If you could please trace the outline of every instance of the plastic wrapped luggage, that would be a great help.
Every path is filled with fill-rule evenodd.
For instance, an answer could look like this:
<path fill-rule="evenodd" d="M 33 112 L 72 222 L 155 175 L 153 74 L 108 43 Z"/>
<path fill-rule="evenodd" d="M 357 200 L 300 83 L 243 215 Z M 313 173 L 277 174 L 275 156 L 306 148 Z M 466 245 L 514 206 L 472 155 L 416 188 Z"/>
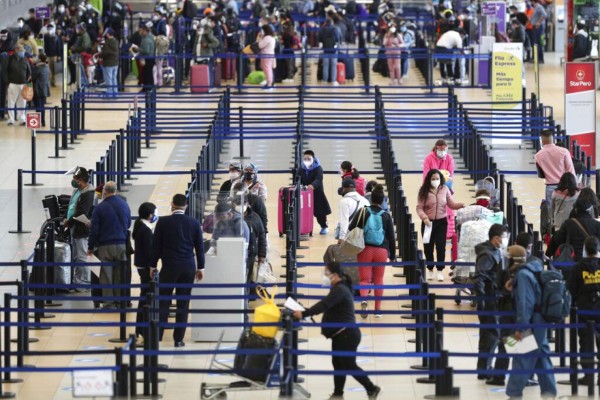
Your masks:
<path fill-rule="evenodd" d="M 337 76 L 336 78 L 338 83 L 340 84 L 344 84 L 346 80 L 346 73 L 345 64 L 342 62 L 338 62 L 337 65 Z"/>
<path fill-rule="evenodd" d="M 493 215 L 494 212 L 480 205 L 470 205 L 456 211 L 456 224 L 461 225 L 466 222 L 481 219 L 485 219 L 489 215 Z"/>
<path fill-rule="evenodd" d="M 475 246 L 480 243 L 485 242 L 488 238 L 489 229 L 492 225 L 492 223 L 486 220 L 477 220 L 475 221 L 468 221 L 461 225 L 458 252 L 458 260 L 466 262 L 475 262 L 476 258 L 475 250 Z"/>
<path fill-rule="evenodd" d="M 357 259 L 355 255 L 351 257 L 343 253 L 339 244 L 333 244 L 328 246 L 322 260 L 326 263 L 334 262 L 345 263 L 356 263 Z M 344 273 L 350 277 L 353 285 L 358 285 L 360 281 L 359 276 L 359 272 L 358 267 L 350 267 L 344 266 Z"/>
<path fill-rule="evenodd" d="M 195 64 L 190 67 L 190 84 L 192 93 L 205 93 L 209 91 L 210 87 L 210 75 L 209 66 L 206 64 Z"/>
<path fill-rule="evenodd" d="M 314 220 L 314 205 L 313 190 L 301 189 L 300 204 L 300 235 L 312 235 Z M 288 220 L 288 205 L 291 197 L 295 191 L 295 187 L 282 187 L 279 191 L 278 214 L 278 227 L 280 238 L 286 232 L 286 223 Z"/>
<path fill-rule="evenodd" d="M 71 263 L 71 248 L 69 244 L 64 242 L 56 241 L 54 248 L 54 263 L 64 263 L 68 264 Z M 71 269 L 70 265 L 61 265 L 54 267 L 54 283 L 58 285 L 71 285 Z"/>
<path fill-rule="evenodd" d="M 239 340 L 237 350 L 250 350 L 273 349 L 273 354 L 236 354 L 234 360 L 234 369 L 238 370 L 237 374 L 251 380 L 265 382 L 275 353 L 275 349 L 278 345 L 277 341 L 272 338 L 265 338 L 249 330 L 243 332 Z"/>

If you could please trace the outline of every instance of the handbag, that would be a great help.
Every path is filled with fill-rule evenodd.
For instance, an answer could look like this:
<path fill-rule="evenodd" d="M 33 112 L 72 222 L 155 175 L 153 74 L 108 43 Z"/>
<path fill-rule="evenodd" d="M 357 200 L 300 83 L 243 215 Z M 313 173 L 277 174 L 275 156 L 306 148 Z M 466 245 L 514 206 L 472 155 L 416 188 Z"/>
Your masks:
<path fill-rule="evenodd" d="M 252 45 L 248 44 L 250 45 L 245 46 L 241 53 L 243 53 L 247 55 L 253 55 L 254 53 L 252 49 Z"/>
<path fill-rule="evenodd" d="M 274 302 L 274 298 L 278 288 L 275 285 L 272 289 L 272 293 L 269 297 L 269 293 L 262 287 L 258 286 L 256 290 L 258 297 L 262 299 L 265 303 L 254 310 L 254 323 L 268 323 L 273 325 L 271 326 L 264 325 L 262 326 L 253 326 L 252 331 L 260 336 L 268 338 L 274 338 L 279 328 L 279 323 L 281 316 L 281 311 Z"/>
<path fill-rule="evenodd" d="M 33 99 L 34 95 L 34 91 L 31 82 L 29 82 L 23 86 L 21 92 L 21 97 L 26 101 L 30 101 Z"/>
<path fill-rule="evenodd" d="M 349 256 L 354 256 L 361 252 L 365 248 L 364 233 L 364 228 L 365 208 L 363 207 L 360 211 L 357 222 L 355 228 L 350 231 L 346 236 L 345 241 L 341 245 L 341 250 L 344 255 Z"/>
<path fill-rule="evenodd" d="M 258 42 L 253 42 L 255 43 L 250 44 L 250 48 L 254 54 L 259 54 L 260 52 L 260 48 Z"/>

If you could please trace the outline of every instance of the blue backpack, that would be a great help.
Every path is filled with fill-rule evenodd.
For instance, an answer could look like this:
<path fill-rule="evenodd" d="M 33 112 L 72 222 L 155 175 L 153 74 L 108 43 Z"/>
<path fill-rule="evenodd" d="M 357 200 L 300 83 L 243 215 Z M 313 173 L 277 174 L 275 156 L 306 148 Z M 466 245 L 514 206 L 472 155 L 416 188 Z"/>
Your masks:
<path fill-rule="evenodd" d="M 385 237 L 385 233 L 384 233 L 382 216 L 385 211 L 373 212 L 370 207 L 366 208 L 370 215 L 365 224 L 364 229 L 364 236 L 365 244 L 375 245 L 377 246 L 381 245 L 384 241 Z"/>

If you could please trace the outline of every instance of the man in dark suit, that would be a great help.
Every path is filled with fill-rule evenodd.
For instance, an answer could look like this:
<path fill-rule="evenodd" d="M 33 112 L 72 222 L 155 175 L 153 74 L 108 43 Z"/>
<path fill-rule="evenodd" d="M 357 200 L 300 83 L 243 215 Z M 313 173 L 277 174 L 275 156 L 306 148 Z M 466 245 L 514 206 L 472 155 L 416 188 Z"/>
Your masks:
<path fill-rule="evenodd" d="M 202 280 L 205 261 L 201 225 L 198 221 L 184 214 L 187 206 L 185 194 L 177 194 L 173 197 L 171 205 L 172 215 L 160 218 L 156 225 L 153 238 L 153 259 L 151 276 L 156 272 L 158 260 L 162 259 L 162 267 L 159 275 L 160 287 L 160 297 L 172 296 L 174 288 L 176 296 L 189 297 L 192 291 L 191 286 L 195 280 Z M 189 299 L 177 299 L 176 324 L 187 324 L 189 310 Z M 175 347 L 183 347 L 186 327 L 175 327 L 173 335 Z M 160 323 L 166 324 L 169 312 L 170 299 L 160 300 Z M 191 287 L 179 287 L 175 288 L 168 284 L 189 284 Z M 162 340 L 164 329 L 164 325 L 160 329 L 159 339 Z"/>

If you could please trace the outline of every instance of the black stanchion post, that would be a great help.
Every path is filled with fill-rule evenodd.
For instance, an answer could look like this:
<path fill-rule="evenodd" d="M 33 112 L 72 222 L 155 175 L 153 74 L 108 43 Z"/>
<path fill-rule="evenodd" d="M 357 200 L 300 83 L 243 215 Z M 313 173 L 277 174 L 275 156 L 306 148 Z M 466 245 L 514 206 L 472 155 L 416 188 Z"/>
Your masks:
<path fill-rule="evenodd" d="M 31 132 L 31 183 L 27 184 L 24 185 L 27 186 L 39 186 L 43 185 L 41 183 L 37 183 L 36 178 L 36 135 L 36 129 L 32 129 Z"/>
<path fill-rule="evenodd" d="M 574 327 L 578 324 L 578 311 L 577 307 L 572 307 L 570 314 L 570 321 L 571 327 L 569 331 L 569 349 L 570 347 L 569 367 L 571 371 L 569 381 L 560 381 L 556 383 L 563 384 L 571 384 L 571 392 L 574 397 L 578 394 L 578 368 L 579 366 L 577 354 L 578 350 L 577 343 L 578 343 L 577 336 L 577 332 L 578 328 Z"/>
<path fill-rule="evenodd" d="M 118 273 L 120 277 L 119 287 L 117 291 L 119 295 L 118 305 L 119 315 L 119 338 L 115 338 L 109 339 L 109 342 L 116 343 L 127 343 L 127 332 L 126 334 L 127 326 L 127 306 L 128 300 L 125 295 L 125 291 L 124 286 L 127 281 L 127 265 L 126 261 L 117 261 L 117 264 L 119 264 L 119 269 Z"/>
<path fill-rule="evenodd" d="M 585 333 L 589 340 L 591 347 L 585 350 L 585 352 L 593 354 L 597 354 L 594 349 L 595 345 L 595 339 L 596 335 L 595 330 L 595 321 L 589 319 L 586 324 L 586 328 Z M 587 383 L 588 393 L 588 397 L 593 397 L 594 393 L 595 373 L 586 373 L 585 375 L 590 377 Z M 590 363 L 584 368 L 592 369 L 596 370 L 593 357 L 590 357 Z"/>
<path fill-rule="evenodd" d="M 8 374 L 9 381 L 4 380 L 3 378 L 2 383 L 17 383 L 10 380 L 10 341 L 7 342 L 5 337 L 4 346 L 4 360 L 8 359 L 8 363 L 2 366 L 2 359 L 0 356 L 0 368 L 4 368 L 5 376 Z M 0 382 L 0 399 L 14 398 L 16 397 L 15 393 L 11 392 L 4 392 Z M 4 322 L 6 325 L 7 321 L 5 318 Z M 10 326 L 8 330 L 10 332 Z M 3 331 L 6 332 L 6 329 Z M 5 298 L 6 301 L 6 295 Z M 6 316 L 6 310 L 5 313 Z"/>
<path fill-rule="evenodd" d="M 294 331 L 292 315 L 288 312 L 284 312 L 284 325 L 285 329 L 284 338 L 284 344 L 282 347 L 282 358 L 281 358 L 283 374 L 280 384 L 280 397 L 289 397 L 293 395 L 293 386 L 295 377 L 294 374 L 295 369 L 294 369 L 292 353 L 294 349 L 293 346 L 293 333 Z"/>
<path fill-rule="evenodd" d="M 18 383 L 23 382 L 23 379 L 17 378 L 12 378 L 10 369 L 12 364 L 11 359 L 11 313 L 12 293 L 4 293 L 4 327 L 3 332 L 4 360 L 3 367 L 5 368 L 4 377 L 2 380 L 2 383 Z M 1 395 L 1 384 L 0 387 L 0 398 L 2 398 Z"/>
<path fill-rule="evenodd" d="M 68 146 L 68 136 L 67 132 L 68 126 L 68 106 L 67 99 L 62 98 L 61 101 L 61 124 L 62 146 L 62 150 L 72 150 L 73 148 Z"/>
<path fill-rule="evenodd" d="M 64 158 L 64 156 L 60 156 L 59 152 L 60 146 L 60 114 L 59 107 L 55 106 L 51 112 L 51 115 L 53 115 L 54 123 L 54 156 L 50 156 L 47 158 L 53 158 L 55 159 Z"/>
<path fill-rule="evenodd" d="M 9 233 L 18 234 L 31 233 L 31 231 L 24 231 L 23 228 L 23 170 L 18 168 L 17 175 L 17 181 L 18 179 L 17 188 L 17 230 L 9 231 Z"/>
<path fill-rule="evenodd" d="M 436 296 L 434 293 L 430 293 L 428 297 L 426 310 L 428 311 L 427 316 L 427 327 L 424 332 L 424 346 L 423 351 L 427 353 L 431 353 L 436 351 L 435 344 L 436 339 L 435 334 L 435 316 L 434 312 L 435 308 Z M 432 372 L 435 368 L 435 362 L 431 359 L 427 357 L 423 357 L 422 365 Z M 429 377 L 417 378 L 417 382 L 429 384 L 435 383 L 434 375 Z"/>
<path fill-rule="evenodd" d="M 137 395 L 137 358 L 136 351 L 137 349 L 136 344 L 136 340 L 135 335 L 132 334 L 128 337 L 131 341 L 129 361 L 129 393 L 130 397 L 135 398 Z"/>
<path fill-rule="evenodd" d="M 243 160 L 247 158 L 244 155 L 244 142 L 243 138 L 244 134 L 244 120 L 243 107 L 239 106 L 238 112 L 239 140 L 239 157 L 235 157 L 233 158 Z"/>

